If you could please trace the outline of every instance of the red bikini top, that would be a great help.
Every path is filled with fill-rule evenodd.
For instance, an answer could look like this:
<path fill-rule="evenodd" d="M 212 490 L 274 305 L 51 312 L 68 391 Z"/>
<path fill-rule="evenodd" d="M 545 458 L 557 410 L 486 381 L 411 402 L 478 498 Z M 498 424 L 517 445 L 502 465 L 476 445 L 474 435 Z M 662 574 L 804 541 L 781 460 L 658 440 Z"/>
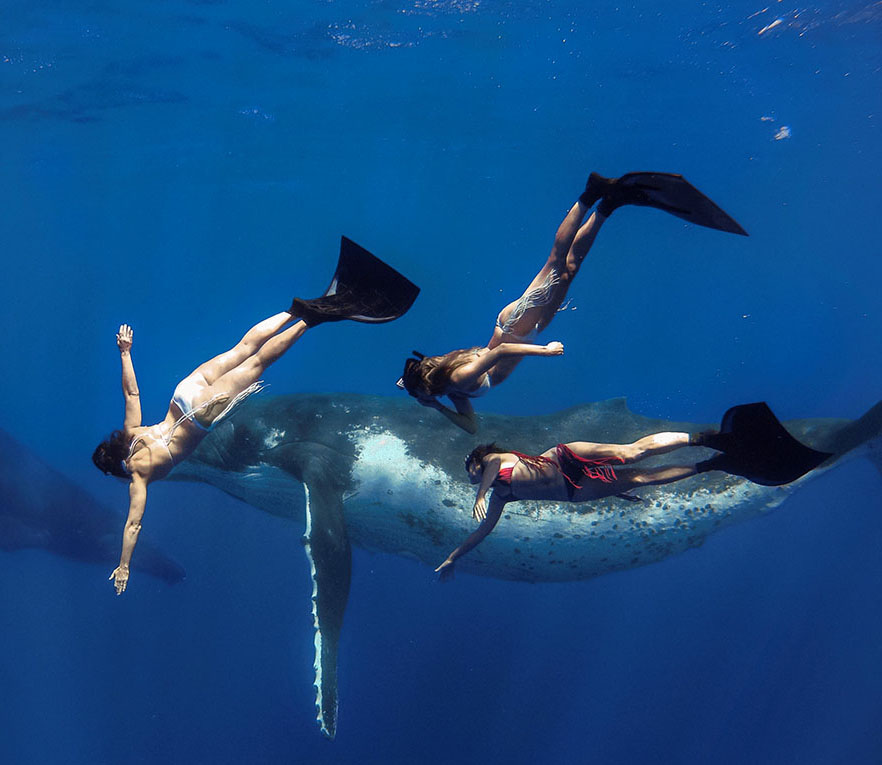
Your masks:
<path fill-rule="evenodd" d="M 495 480 L 497 482 L 510 485 L 512 480 L 512 474 L 514 467 L 513 466 L 500 469 Z"/>

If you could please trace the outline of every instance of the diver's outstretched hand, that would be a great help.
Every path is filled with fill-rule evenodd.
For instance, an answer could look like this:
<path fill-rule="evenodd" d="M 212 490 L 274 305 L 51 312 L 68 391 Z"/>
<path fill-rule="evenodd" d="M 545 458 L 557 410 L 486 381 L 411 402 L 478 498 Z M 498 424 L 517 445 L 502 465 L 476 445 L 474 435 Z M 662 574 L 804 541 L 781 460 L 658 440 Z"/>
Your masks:
<path fill-rule="evenodd" d="M 558 341 L 552 341 L 544 346 L 545 354 L 551 356 L 560 355 L 564 355 L 564 347 L 562 343 Z"/>
<path fill-rule="evenodd" d="M 483 522 L 486 518 L 486 511 L 487 503 L 485 497 L 476 500 L 473 509 L 472 514 L 474 519 Z"/>
<path fill-rule="evenodd" d="M 116 336 L 116 341 L 121 354 L 130 351 L 133 341 L 133 331 L 130 325 L 122 324 Z"/>
<path fill-rule="evenodd" d="M 109 579 L 114 580 L 114 583 L 117 595 L 121 595 L 125 591 L 129 575 L 129 571 L 128 567 L 120 566 L 115 569 L 110 575 Z"/>

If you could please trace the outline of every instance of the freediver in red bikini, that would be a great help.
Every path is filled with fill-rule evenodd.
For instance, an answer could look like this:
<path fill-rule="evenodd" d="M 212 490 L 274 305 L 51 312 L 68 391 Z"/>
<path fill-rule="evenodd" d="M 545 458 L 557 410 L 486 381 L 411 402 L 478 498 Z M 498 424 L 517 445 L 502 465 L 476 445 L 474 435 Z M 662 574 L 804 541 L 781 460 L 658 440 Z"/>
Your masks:
<path fill-rule="evenodd" d="M 716 470 L 743 477 L 761 485 L 779 485 L 790 483 L 818 466 L 832 455 L 809 448 L 791 436 L 764 402 L 731 407 L 724 416 L 719 431 L 699 433 L 667 432 L 648 435 L 630 444 L 617 444 L 582 442 L 561 443 L 538 455 L 530 455 L 489 444 L 476 447 L 466 458 L 465 466 L 472 484 L 479 484 L 472 513 L 480 525 L 436 570 L 445 579 L 452 574 L 455 561 L 479 545 L 494 529 L 507 503 L 522 500 L 540 500 L 573 503 L 589 502 L 603 497 L 616 496 L 639 501 L 631 492 L 642 487 L 672 483 L 701 473 Z M 697 462 L 648 468 L 627 467 L 647 458 L 691 446 L 707 447 L 721 453 Z M 486 494 L 493 489 L 488 503 Z"/>

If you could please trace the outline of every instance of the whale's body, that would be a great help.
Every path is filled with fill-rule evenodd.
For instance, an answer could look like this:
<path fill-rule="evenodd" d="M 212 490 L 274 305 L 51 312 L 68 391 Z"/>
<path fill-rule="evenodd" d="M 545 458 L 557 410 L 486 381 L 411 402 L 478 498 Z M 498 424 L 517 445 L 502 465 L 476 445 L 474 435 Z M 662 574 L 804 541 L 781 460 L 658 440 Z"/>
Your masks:
<path fill-rule="evenodd" d="M 0 429 L 0 549 L 10 551 L 28 548 L 40 548 L 69 559 L 103 565 L 108 573 L 118 564 L 124 515 L 103 505 L 90 494 L 56 470 L 5 432 Z M 184 579 L 184 569 L 147 540 L 143 540 L 133 567 L 137 570 L 159 577 L 171 583 Z"/>
<path fill-rule="evenodd" d="M 579 440 L 625 444 L 651 432 L 703 430 L 710 426 L 648 418 L 630 412 L 622 398 L 590 404 L 540 417 L 483 416 L 478 438 L 457 430 L 438 415 L 407 400 L 357 395 L 295 395 L 249 401 L 235 416 L 216 427 L 190 459 L 175 469 L 173 479 L 206 481 L 266 512 L 306 524 L 306 547 L 314 580 L 313 607 L 317 633 L 316 682 L 322 731 L 333 737 L 336 723 L 336 647 L 348 594 L 351 560 L 349 545 L 411 557 L 435 567 L 476 527 L 471 515 L 475 492 L 463 468 L 463 459 L 476 443 L 491 440 L 526 453 L 540 453 L 556 443 Z M 882 404 L 858 420 L 808 419 L 785 423 L 790 431 L 805 444 L 836 455 L 816 471 L 785 487 L 765 487 L 722 473 L 707 473 L 669 485 L 641 489 L 639 503 L 611 497 L 584 504 L 536 501 L 509 503 L 495 531 L 477 548 L 458 562 L 457 569 L 480 575 L 528 582 L 577 580 L 655 562 L 700 544 L 714 531 L 773 510 L 811 478 L 862 450 L 874 457 L 882 427 Z M 712 453 L 695 447 L 645 461 L 646 465 L 694 463 Z"/>

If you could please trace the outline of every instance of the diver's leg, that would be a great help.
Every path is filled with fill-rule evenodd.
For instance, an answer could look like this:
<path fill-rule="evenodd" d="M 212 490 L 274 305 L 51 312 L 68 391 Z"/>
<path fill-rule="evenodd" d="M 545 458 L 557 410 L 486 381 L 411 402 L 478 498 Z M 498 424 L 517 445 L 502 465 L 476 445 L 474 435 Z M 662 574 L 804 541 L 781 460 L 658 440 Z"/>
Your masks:
<path fill-rule="evenodd" d="M 581 487 L 574 490 L 569 501 L 577 503 L 594 501 L 602 497 L 613 496 L 626 493 L 642 487 L 672 483 L 695 475 L 699 472 L 696 465 L 675 465 L 669 466 L 642 469 L 623 467 L 615 467 L 615 480 L 610 482 L 591 479 L 587 477 L 580 480 Z"/>
<path fill-rule="evenodd" d="M 570 280 L 574 278 L 586 256 L 590 250 L 603 224 L 608 219 L 596 210 L 580 228 L 567 254 L 566 263 L 566 271 Z"/>
<path fill-rule="evenodd" d="M 543 318 L 551 306 L 550 317 L 554 314 L 563 301 L 568 288 L 567 277 L 561 277 L 565 274 L 568 255 L 583 226 L 583 221 L 590 208 L 587 200 L 580 198 L 570 209 L 557 230 L 551 251 L 544 265 L 530 283 L 521 297 L 509 304 L 500 312 L 497 324 L 488 347 L 492 348 L 504 341 L 509 341 L 527 335 L 539 322 L 542 329 L 550 322 L 550 318 Z M 524 310 L 524 305 L 533 302 L 529 297 L 547 290 L 548 298 L 541 298 L 542 304 Z M 508 332 L 503 332 L 500 325 L 507 327 Z M 595 237 L 598 224 L 593 232 Z M 515 313 L 515 321 L 511 320 Z"/>
<path fill-rule="evenodd" d="M 294 325 L 268 339 L 251 355 L 234 368 L 220 376 L 203 394 L 204 400 L 219 394 L 237 395 L 253 383 L 257 382 L 269 366 L 280 358 L 309 328 L 303 320 L 298 320 Z"/>
<path fill-rule="evenodd" d="M 580 198 L 571 208 L 557 230 L 552 248 L 547 261 L 545 267 L 560 265 L 564 262 L 577 237 L 583 226 L 583 221 L 590 208 Z M 541 270 L 534 282 L 542 275 Z"/>
<path fill-rule="evenodd" d="M 576 455 L 584 459 L 596 459 L 613 458 L 623 460 L 625 464 L 636 462 L 645 458 L 670 452 L 689 445 L 690 437 L 688 433 L 680 432 L 663 432 L 644 437 L 630 444 L 610 444 L 586 442 L 574 442 L 566 444 Z"/>
<path fill-rule="evenodd" d="M 287 324 L 293 320 L 290 314 L 286 312 L 282 312 L 262 321 L 250 329 L 246 333 L 236 346 L 229 350 L 200 365 L 192 374 L 201 374 L 204 378 L 207 385 L 212 385 L 222 376 L 241 364 L 247 359 L 255 354 L 264 344 Z"/>
<path fill-rule="evenodd" d="M 668 484 L 696 475 L 698 471 L 695 465 L 679 465 L 628 471 L 628 475 L 624 475 L 624 471 L 619 471 L 619 480 L 615 485 L 621 491 L 626 491 L 630 489 L 644 486 Z"/>
<path fill-rule="evenodd" d="M 578 230 L 567 253 L 562 270 L 559 273 L 559 281 L 553 298 L 547 305 L 543 307 L 541 315 L 537 322 L 539 332 L 545 329 L 552 320 L 565 300 L 569 287 L 576 276 L 584 260 L 591 248 L 606 218 L 599 210 L 595 210 Z"/>

